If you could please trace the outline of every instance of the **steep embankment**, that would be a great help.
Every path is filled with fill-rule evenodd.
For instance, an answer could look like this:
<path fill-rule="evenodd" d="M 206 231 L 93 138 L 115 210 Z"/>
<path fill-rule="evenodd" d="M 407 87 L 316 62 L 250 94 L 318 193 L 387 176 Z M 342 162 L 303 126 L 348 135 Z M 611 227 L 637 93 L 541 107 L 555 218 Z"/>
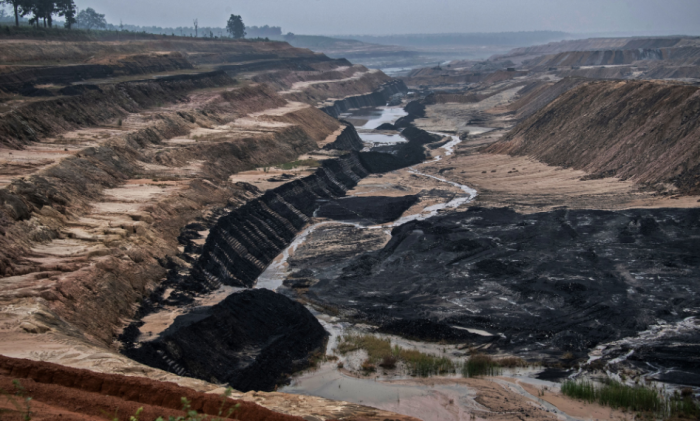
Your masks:
<path fill-rule="evenodd" d="M 597 177 L 614 176 L 642 183 L 673 183 L 685 194 L 700 194 L 700 95 L 698 87 L 654 82 L 587 82 L 567 92 L 521 123 L 501 141 L 487 148 L 488 152 L 531 156 L 550 164 L 584 170 Z"/>
<path fill-rule="evenodd" d="M 313 175 L 284 185 L 268 192 L 260 198 L 251 202 L 220 219 L 208 236 L 201 255 L 193 270 L 194 277 L 201 283 L 213 283 L 217 286 L 221 284 L 240 287 L 251 287 L 270 262 L 293 240 L 296 235 L 309 221 L 317 207 L 317 201 L 321 199 L 331 199 L 342 196 L 369 172 L 361 164 L 357 156 L 353 154 L 336 160 L 325 161 L 320 169 Z"/>
<path fill-rule="evenodd" d="M 31 419 L 46 420 L 52 419 L 83 420 L 103 418 L 108 414 L 123 419 L 136 414 L 139 407 L 143 409 L 141 416 L 146 419 L 156 419 L 157 417 L 182 416 L 186 415 L 182 410 L 182 397 L 190 401 L 192 410 L 211 416 L 225 416 L 230 408 L 239 405 L 232 415 L 225 418 L 236 419 L 276 421 L 300 421 L 302 418 L 277 413 L 249 402 L 230 399 L 224 401 L 218 396 L 199 392 L 170 383 L 117 375 L 99 374 L 91 371 L 69 368 L 55 364 L 10 358 L 0 356 L 0 387 L 5 391 L 12 391 L 16 388 L 11 382 L 17 380 L 24 389 L 22 393 L 31 398 Z M 16 415 L 17 419 L 24 419 L 10 401 L 2 400 L 0 408 L 4 413 L 3 417 Z M 223 401 L 225 405 L 224 411 L 219 413 Z"/>
<path fill-rule="evenodd" d="M 518 93 L 515 101 L 508 105 L 508 109 L 516 113 L 516 119 L 520 120 L 529 117 L 559 97 L 564 93 L 587 81 L 586 79 L 580 78 L 564 78 L 558 82 L 536 81 L 530 83 L 523 87 Z"/>

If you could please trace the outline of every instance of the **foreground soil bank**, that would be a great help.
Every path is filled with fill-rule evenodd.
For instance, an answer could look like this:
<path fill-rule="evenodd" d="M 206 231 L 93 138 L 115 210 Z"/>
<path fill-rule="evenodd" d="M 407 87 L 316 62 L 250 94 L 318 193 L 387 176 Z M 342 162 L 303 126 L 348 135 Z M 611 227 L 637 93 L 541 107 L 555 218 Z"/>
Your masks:
<path fill-rule="evenodd" d="M 135 414 L 139 408 L 143 408 L 142 419 L 154 419 L 160 416 L 183 416 L 182 407 L 182 397 L 191 401 L 191 409 L 201 414 L 218 415 L 222 404 L 222 397 L 211 394 L 206 394 L 178 386 L 173 383 L 160 382 L 142 378 L 103 374 L 85 370 L 73 369 L 55 364 L 0 357 L 0 386 L 3 390 L 14 392 L 13 380 L 18 380 L 23 389 L 24 396 L 32 398 L 32 419 L 52 419 L 83 420 L 99 418 L 110 418 L 126 419 Z M 239 406 L 230 418 L 252 420 L 301 420 L 302 418 L 280 414 L 248 402 L 232 400 L 226 400 L 224 415 L 230 407 Z M 14 412 L 20 412 L 4 399 L 0 407 L 9 409 Z M 22 396 L 17 396 L 17 401 L 22 402 Z M 15 414 L 19 420 L 21 414 Z"/>

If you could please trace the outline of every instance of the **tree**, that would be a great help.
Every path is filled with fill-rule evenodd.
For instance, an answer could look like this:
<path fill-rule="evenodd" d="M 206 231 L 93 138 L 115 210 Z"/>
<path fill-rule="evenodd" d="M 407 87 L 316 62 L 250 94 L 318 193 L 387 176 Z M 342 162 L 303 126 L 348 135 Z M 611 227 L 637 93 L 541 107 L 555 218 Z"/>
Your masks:
<path fill-rule="evenodd" d="M 198 19 L 194 19 L 193 22 L 194 27 L 195 31 L 195 37 L 198 37 Z"/>
<path fill-rule="evenodd" d="M 21 5 L 24 14 L 32 14 L 33 16 L 29 21 L 30 24 L 36 24 L 38 28 L 42 20 L 43 20 L 44 27 L 52 27 L 52 19 L 54 14 L 58 12 L 56 0 L 24 0 Z"/>
<path fill-rule="evenodd" d="M 77 9 L 73 0 L 57 0 L 57 7 L 59 12 L 59 16 L 65 17 L 65 22 L 64 26 L 68 29 L 71 29 L 74 24 L 76 24 L 76 19 Z"/>
<path fill-rule="evenodd" d="M 232 37 L 236 39 L 240 39 L 244 38 L 246 34 L 245 30 L 245 26 L 240 15 L 234 15 L 232 14 L 229 19 L 226 28 L 229 33 Z"/>
<path fill-rule="evenodd" d="M 105 15 L 97 13 L 94 9 L 90 8 L 81 11 L 77 15 L 77 25 L 82 28 L 88 29 L 97 28 L 105 28 L 106 24 Z"/>
<path fill-rule="evenodd" d="M 17 27 L 19 27 L 19 17 L 26 15 L 25 9 L 27 1 L 25 0 L 0 0 L 0 3 L 10 5 L 13 9 L 15 17 L 15 22 Z"/>

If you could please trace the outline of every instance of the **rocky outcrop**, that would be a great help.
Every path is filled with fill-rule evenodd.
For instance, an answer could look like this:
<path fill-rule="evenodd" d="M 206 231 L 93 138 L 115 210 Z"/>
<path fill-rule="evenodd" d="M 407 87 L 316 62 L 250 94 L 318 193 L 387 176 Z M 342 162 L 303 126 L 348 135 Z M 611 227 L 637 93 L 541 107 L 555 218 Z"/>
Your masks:
<path fill-rule="evenodd" d="M 685 194 L 700 194 L 700 90 L 694 86 L 652 82 L 609 82 L 586 82 L 568 91 L 517 126 L 500 141 L 487 148 L 488 152 L 531 156 L 549 164 L 583 170 L 597 177 L 614 176 L 642 183 L 673 183 Z"/>
<path fill-rule="evenodd" d="M 327 333 L 314 316 L 302 305 L 280 294 L 264 289 L 255 289 L 232 294 L 219 304 L 178 318 L 159 338 L 153 341 L 141 343 L 139 347 L 127 351 L 126 355 L 145 364 L 184 376 L 193 377 L 216 383 L 227 383 L 237 390 L 244 391 L 256 390 L 271 391 L 290 374 L 308 366 L 309 355 L 315 350 L 320 350 L 325 343 Z"/>
<path fill-rule="evenodd" d="M 400 80 L 392 80 L 384 84 L 376 91 L 370 94 L 352 96 L 339 100 L 335 101 L 332 105 L 321 107 L 321 110 L 337 119 L 343 113 L 350 109 L 357 108 L 383 106 L 390 100 L 393 95 L 407 93 L 408 89 L 404 82 Z"/>

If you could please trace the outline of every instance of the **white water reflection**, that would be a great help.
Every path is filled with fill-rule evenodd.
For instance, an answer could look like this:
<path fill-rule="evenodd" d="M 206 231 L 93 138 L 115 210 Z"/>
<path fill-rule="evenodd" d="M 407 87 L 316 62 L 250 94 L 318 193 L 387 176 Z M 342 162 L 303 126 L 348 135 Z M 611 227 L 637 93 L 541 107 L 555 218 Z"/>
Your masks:
<path fill-rule="evenodd" d="M 402 107 L 379 107 L 377 108 L 363 108 L 350 111 L 346 113 L 342 113 L 340 117 L 353 123 L 357 129 L 363 130 L 374 130 L 381 125 L 385 123 L 394 124 L 399 118 L 409 115 Z"/>
<path fill-rule="evenodd" d="M 379 117 L 374 119 L 369 120 L 365 125 L 361 126 L 362 129 L 368 129 L 373 130 L 385 123 L 394 124 L 399 118 L 409 115 L 403 108 L 399 107 L 389 107 L 383 109 Z"/>
<path fill-rule="evenodd" d="M 358 132 L 361 139 L 366 143 L 371 143 L 376 146 L 383 145 L 392 145 L 400 143 L 404 143 L 408 141 L 399 134 L 389 135 L 378 133 L 368 133 Z"/>

